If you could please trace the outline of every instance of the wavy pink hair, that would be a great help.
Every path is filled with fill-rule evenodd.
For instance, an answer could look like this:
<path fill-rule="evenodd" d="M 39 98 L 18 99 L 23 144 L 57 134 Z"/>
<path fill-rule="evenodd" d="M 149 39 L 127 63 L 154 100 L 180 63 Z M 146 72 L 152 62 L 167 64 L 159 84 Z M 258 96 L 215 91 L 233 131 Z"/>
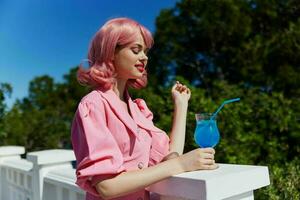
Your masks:
<path fill-rule="evenodd" d="M 110 20 L 104 24 L 100 30 L 96 33 L 91 42 L 88 53 L 89 67 L 88 69 L 84 69 L 81 65 L 77 73 L 77 78 L 80 84 L 94 87 L 99 87 L 104 89 L 108 89 L 112 87 L 116 80 L 116 76 L 115 67 L 112 61 L 115 53 L 116 47 L 124 47 L 134 42 L 140 33 L 144 40 L 146 47 L 150 49 L 153 44 L 153 39 L 151 34 L 149 30 L 137 22 L 131 19 L 125 18 L 116 18 Z M 147 84 L 147 74 L 146 69 L 141 79 L 133 79 L 129 80 L 127 84 L 131 87 L 137 89 L 145 87 Z"/>

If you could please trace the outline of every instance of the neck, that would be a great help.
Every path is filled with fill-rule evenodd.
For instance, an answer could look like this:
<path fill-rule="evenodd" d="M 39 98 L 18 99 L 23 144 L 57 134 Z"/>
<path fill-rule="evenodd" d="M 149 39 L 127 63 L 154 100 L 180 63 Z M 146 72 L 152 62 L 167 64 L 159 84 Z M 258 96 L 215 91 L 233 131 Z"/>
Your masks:
<path fill-rule="evenodd" d="M 118 97 L 119 95 L 120 100 L 124 101 L 124 93 L 127 81 L 128 80 L 122 80 L 118 79 L 116 82 L 116 83 L 113 88 L 113 90 L 117 95 Z"/>

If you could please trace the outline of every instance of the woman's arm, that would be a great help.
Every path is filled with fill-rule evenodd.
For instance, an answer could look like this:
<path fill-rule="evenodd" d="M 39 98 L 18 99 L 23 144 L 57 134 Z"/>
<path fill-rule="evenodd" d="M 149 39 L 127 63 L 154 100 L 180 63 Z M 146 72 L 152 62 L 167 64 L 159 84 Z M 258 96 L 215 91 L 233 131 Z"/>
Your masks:
<path fill-rule="evenodd" d="M 214 149 L 210 148 L 206 148 L 204 149 L 196 149 L 192 151 L 178 157 L 160 163 L 154 166 L 140 170 L 124 172 L 113 178 L 102 181 L 96 184 L 96 189 L 100 195 L 104 199 L 109 199 L 119 197 L 142 189 L 152 184 L 174 175 L 187 171 L 191 171 L 201 169 L 213 169 L 218 168 L 214 161 Z"/>
<path fill-rule="evenodd" d="M 186 123 L 187 112 L 188 104 L 191 94 L 190 90 L 185 86 L 181 84 L 177 81 L 175 85 L 172 88 L 172 95 L 174 103 L 174 107 L 173 122 L 171 131 L 170 136 L 170 152 L 176 152 L 180 155 L 183 153 L 185 141 Z"/>

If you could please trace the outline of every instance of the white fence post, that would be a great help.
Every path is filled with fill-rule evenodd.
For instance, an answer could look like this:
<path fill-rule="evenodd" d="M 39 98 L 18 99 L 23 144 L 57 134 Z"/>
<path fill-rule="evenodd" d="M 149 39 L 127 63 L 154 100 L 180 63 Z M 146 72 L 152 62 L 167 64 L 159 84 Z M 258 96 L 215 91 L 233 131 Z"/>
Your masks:
<path fill-rule="evenodd" d="M 6 187 L 6 178 L 4 173 L 1 167 L 1 165 L 4 161 L 9 160 L 20 160 L 21 158 L 20 154 L 21 155 L 25 153 L 25 148 L 21 146 L 4 146 L 0 147 L 0 199 L 7 199 L 8 197 L 4 196 L 8 194 L 8 193 L 3 192 L 8 188 L 3 188 Z"/>
<path fill-rule="evenodd" d="M 33 200 L 42 200 L 43 198 L 43 188 L 44 178 L 47 173 L 51 170 L 56 169 L 62 169 L 71 170 L 72 168 L 71 161 L 75 160 L 75 158 L 74 154 L 72 150 L 55 149 L 53 150 L 48 150 L 33 152 L 27 154 L 27 160 L 32 162 L 33 164 L 33 175 L 32 173 L 33 181 Z"/>

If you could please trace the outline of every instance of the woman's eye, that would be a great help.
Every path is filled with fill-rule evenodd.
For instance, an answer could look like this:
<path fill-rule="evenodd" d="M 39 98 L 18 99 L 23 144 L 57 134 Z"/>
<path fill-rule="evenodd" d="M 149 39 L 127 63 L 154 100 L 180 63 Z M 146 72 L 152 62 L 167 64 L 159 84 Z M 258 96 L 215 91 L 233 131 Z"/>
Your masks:
<path fill-rule="evenodd" d="M 132 51 L 134 54 L 138 54 L 139 53 L 139 49 L 133 48 Z"/>
<path fill-rule="evenodd" d="M 138 54 L 143 50 L 140 48 L 133 48 L 131 49 L 134 54 Z M 146 55 L 148 54 L 148 50 L 147 48 L 144 52 L 145 56 Z"/>

